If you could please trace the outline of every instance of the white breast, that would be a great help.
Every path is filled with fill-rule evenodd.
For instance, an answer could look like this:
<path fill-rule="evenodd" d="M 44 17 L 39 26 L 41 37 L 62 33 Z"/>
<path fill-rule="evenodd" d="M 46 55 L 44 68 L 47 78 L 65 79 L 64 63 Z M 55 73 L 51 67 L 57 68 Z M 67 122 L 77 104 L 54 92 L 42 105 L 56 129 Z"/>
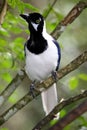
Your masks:
<path fill-rule="evenodd" d="M 33 53 L 29 52 L 29 49 L 28 51 L 26 47 L 26 64 L 25 69 L 27 74 L 32 81 L 36 80 L 39 81 L 43 80 L 48 77 L 51 73 L 51 72 L 55 70 L 57 65 L 58 59 L 58 54 L 56 45 L 52 43 L 51 37 L 49 37 L 48 47 L 47 50 L 46 50 L 42 53 L 38 55 L 37 55 Z"/>

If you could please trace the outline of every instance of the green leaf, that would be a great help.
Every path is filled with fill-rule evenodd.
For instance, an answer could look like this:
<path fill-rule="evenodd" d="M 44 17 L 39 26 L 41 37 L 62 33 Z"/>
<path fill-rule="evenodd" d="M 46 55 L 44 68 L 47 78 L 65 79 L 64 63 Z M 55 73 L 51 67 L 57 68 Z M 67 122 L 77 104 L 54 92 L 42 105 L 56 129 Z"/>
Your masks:
<path fill-rule="evenodd" d="M 66 115 L 67 111 L 64 109 L 61 110 L 59 116 L 60 114 L 60 118 L 62 118 Z M 70 130 L 70 125 L 69 125 L 65 127 L 64 130 Z"/>
<path fill-rule="evenodd" d="M 0 38 L 0 52 L 4 52 L 6 50 L 7 42 L 5 39 Z"/>
<path fill-rule="evenodd" d="M 25 39 L 21 37 L 18 37 L 14 40 L 14 44 L 19 46 L 23 46 L 24 45 L 20 43 L 24 43 Z"/>
<path fill-rule="evenodd" d="M 25 7 L 25 8 L 30 9 L 33 11 L 37 11 L 38 13 L 39 9 L 28 3 L 23 3 Z"/>
<path fill-rule="evenodd" d="M 23 13 L 25 8 L 24 3 L 25 2 L 19 1 L 17 5 L 18 8 L 20 13 Z"/>
<path fill-rule="evenodd" d="M 1 75 L 3 80 L 4 80 L 9 83 L 12 79 L 12 75 L 11 77 L 10 73 L 6 73 L 8 72 L 4 73 Z"/>
<path fill-rule="evenodd" d="M 8 0 L 8 4 L 13 8 L 15 8 L 16 4 L 17 4 L 16 1 L 17 0 Z"/>
<path fill-rule="evenodd" d="M 57 23 L 53 22 L 49 21 L 51 22 L 47 22 L 46 26 L 47 24 L 47 30 L 51 32 L 52 31 L 53 31 L 56 25 L 56 24 Z"/>
<path fill-rule="evenodd" d="M 87 81 L 87 74 L 83 73 L 81 75 L 80 73 L 78 77 L 83 80 L 86 81 Z"/>
<path fill-rule="evenodd" d="M 71 77 L 70 81 L 69 82 L 69 86 L 71 90 L 77 89 L 76 88 L 78 85 L 78 78 L 76 77 Z"/>
<path fill-rule="evenodd" d="M 81 122 L 81 124 L 87 127 L 87 118 L 86 120 L 84 116 L 81 116 L 78 118 Z"/>
<path fill-rule="evenodd" d="M 5 25 L 4 25 L 2 25 L 6 27 L 7 26 L 7 28 L 5 29 L 8 29 L 8 26 L 11 28 L 13 25 L 14 24 L 15 25 L 19 23 L 18 19 L 19 18 L 8 11 L 6 16 L 5 19 L 5 23 L 4 22 Z M 6 26 L 7 23 L 9 25 Z M 9 20 L 10 18 L 10 22 Z"/>
<path fill-rule="evenodd" d="M 11 44 L 12 49 L 14 52 L 16 56 L 19 60 L 23 60 L 24 58 L 24 45 L 25 39 L 21 37 L 19 37 L 14 40 L 12 46 Z"/>
<path fill-rule="evenodd" d="M 59 117 L 60 115 L 60 118 L 64 117 L 66 114 L 66 110 L 62 109 L 60 112 Z"/>
<path fill-rule="evenodd" d="M 0 68 L 11 68 L 13 64 L 13 62 L 12 55 L 8 52 L 5 53 L 5 52 L 1 53 L 0 54 Z"/>
<path fill-rule="evenodd" d="M 7 41 L 1 38 L 0 39 L 0 46 L 4 46 L 3 47 L 6 45 Z"/>
<path fill-rule="evenodd" d="M 59 121 L 56 119 L 52 119 L 54 120 L 50 121 L 50 125 L 52 126 L 57 122 Z"/>
<path fill-rule="evenodd" d="M 11 28 L 11 32 L 17 35 L 18 34 L 20 34 L 23 30 L 20 28 L 15 26 Z"/>
<path fill-rule="evenodd" d="M 0 35 L 5 36 L 10 36 L 7 30 L 3 28 L 1 28 L 0 31 Z"/>
<path fill-rule="evenodd" d="M 39 11 L 39 9 L 38 9 L 32 5 L 28 3 L 26 3 L 20 0 L 8 0 L 8 4 L 13 8 L 18 8 L 19 10 L 19 12 L 23 13 L 26 7 L 26 9 L 29 9 L 33 11 Z"/>

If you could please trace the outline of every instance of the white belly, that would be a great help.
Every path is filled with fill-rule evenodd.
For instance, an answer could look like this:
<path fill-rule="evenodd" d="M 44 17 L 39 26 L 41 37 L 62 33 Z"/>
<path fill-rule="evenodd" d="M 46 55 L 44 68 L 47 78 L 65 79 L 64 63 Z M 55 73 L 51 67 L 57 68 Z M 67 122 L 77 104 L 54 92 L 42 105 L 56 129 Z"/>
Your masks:
<path fill-rule="evenodd" d="M 58 54 L 57 49 L 55 45 L 56 44 L 51 43 L 53 44 L 50 44 L 46 51 L 43 51 L 45 52 L 38 55 L 36 55 L 30 52 L 26 49 L 26 64 L 25 69 L 27 74 L 32 81 L 36 80 L 39 81 L 43 80 L 48 77 L 51 73 L 51 72 L 55 70 L 57 65 L 58 59 Z"/>

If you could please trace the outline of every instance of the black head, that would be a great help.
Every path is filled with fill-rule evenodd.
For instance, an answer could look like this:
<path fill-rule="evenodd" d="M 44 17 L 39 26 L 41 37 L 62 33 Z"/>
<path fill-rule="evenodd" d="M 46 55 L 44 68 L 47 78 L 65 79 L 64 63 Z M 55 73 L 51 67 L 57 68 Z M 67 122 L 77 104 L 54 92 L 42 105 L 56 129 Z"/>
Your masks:
<path fill-rule="evenodd" d="M 44 25 L 44 19 L 42 15 L 38 13 L 31 13 L 29 14 L 20 14 L 21 17 L 26 20 L 29 25 L 29 28 L 31 32 L 34 31 L 42 33 Z"/>

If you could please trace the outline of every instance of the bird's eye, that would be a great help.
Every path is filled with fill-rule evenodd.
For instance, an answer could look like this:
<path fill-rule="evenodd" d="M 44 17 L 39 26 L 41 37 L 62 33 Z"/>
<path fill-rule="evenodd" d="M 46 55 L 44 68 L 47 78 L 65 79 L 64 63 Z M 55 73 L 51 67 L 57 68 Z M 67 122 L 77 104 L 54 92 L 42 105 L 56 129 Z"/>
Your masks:
<path fill-rule="evenodd" d="M 38 25 L 40 23 L 40 19 L 37 19 L 36 22 Z"/>

